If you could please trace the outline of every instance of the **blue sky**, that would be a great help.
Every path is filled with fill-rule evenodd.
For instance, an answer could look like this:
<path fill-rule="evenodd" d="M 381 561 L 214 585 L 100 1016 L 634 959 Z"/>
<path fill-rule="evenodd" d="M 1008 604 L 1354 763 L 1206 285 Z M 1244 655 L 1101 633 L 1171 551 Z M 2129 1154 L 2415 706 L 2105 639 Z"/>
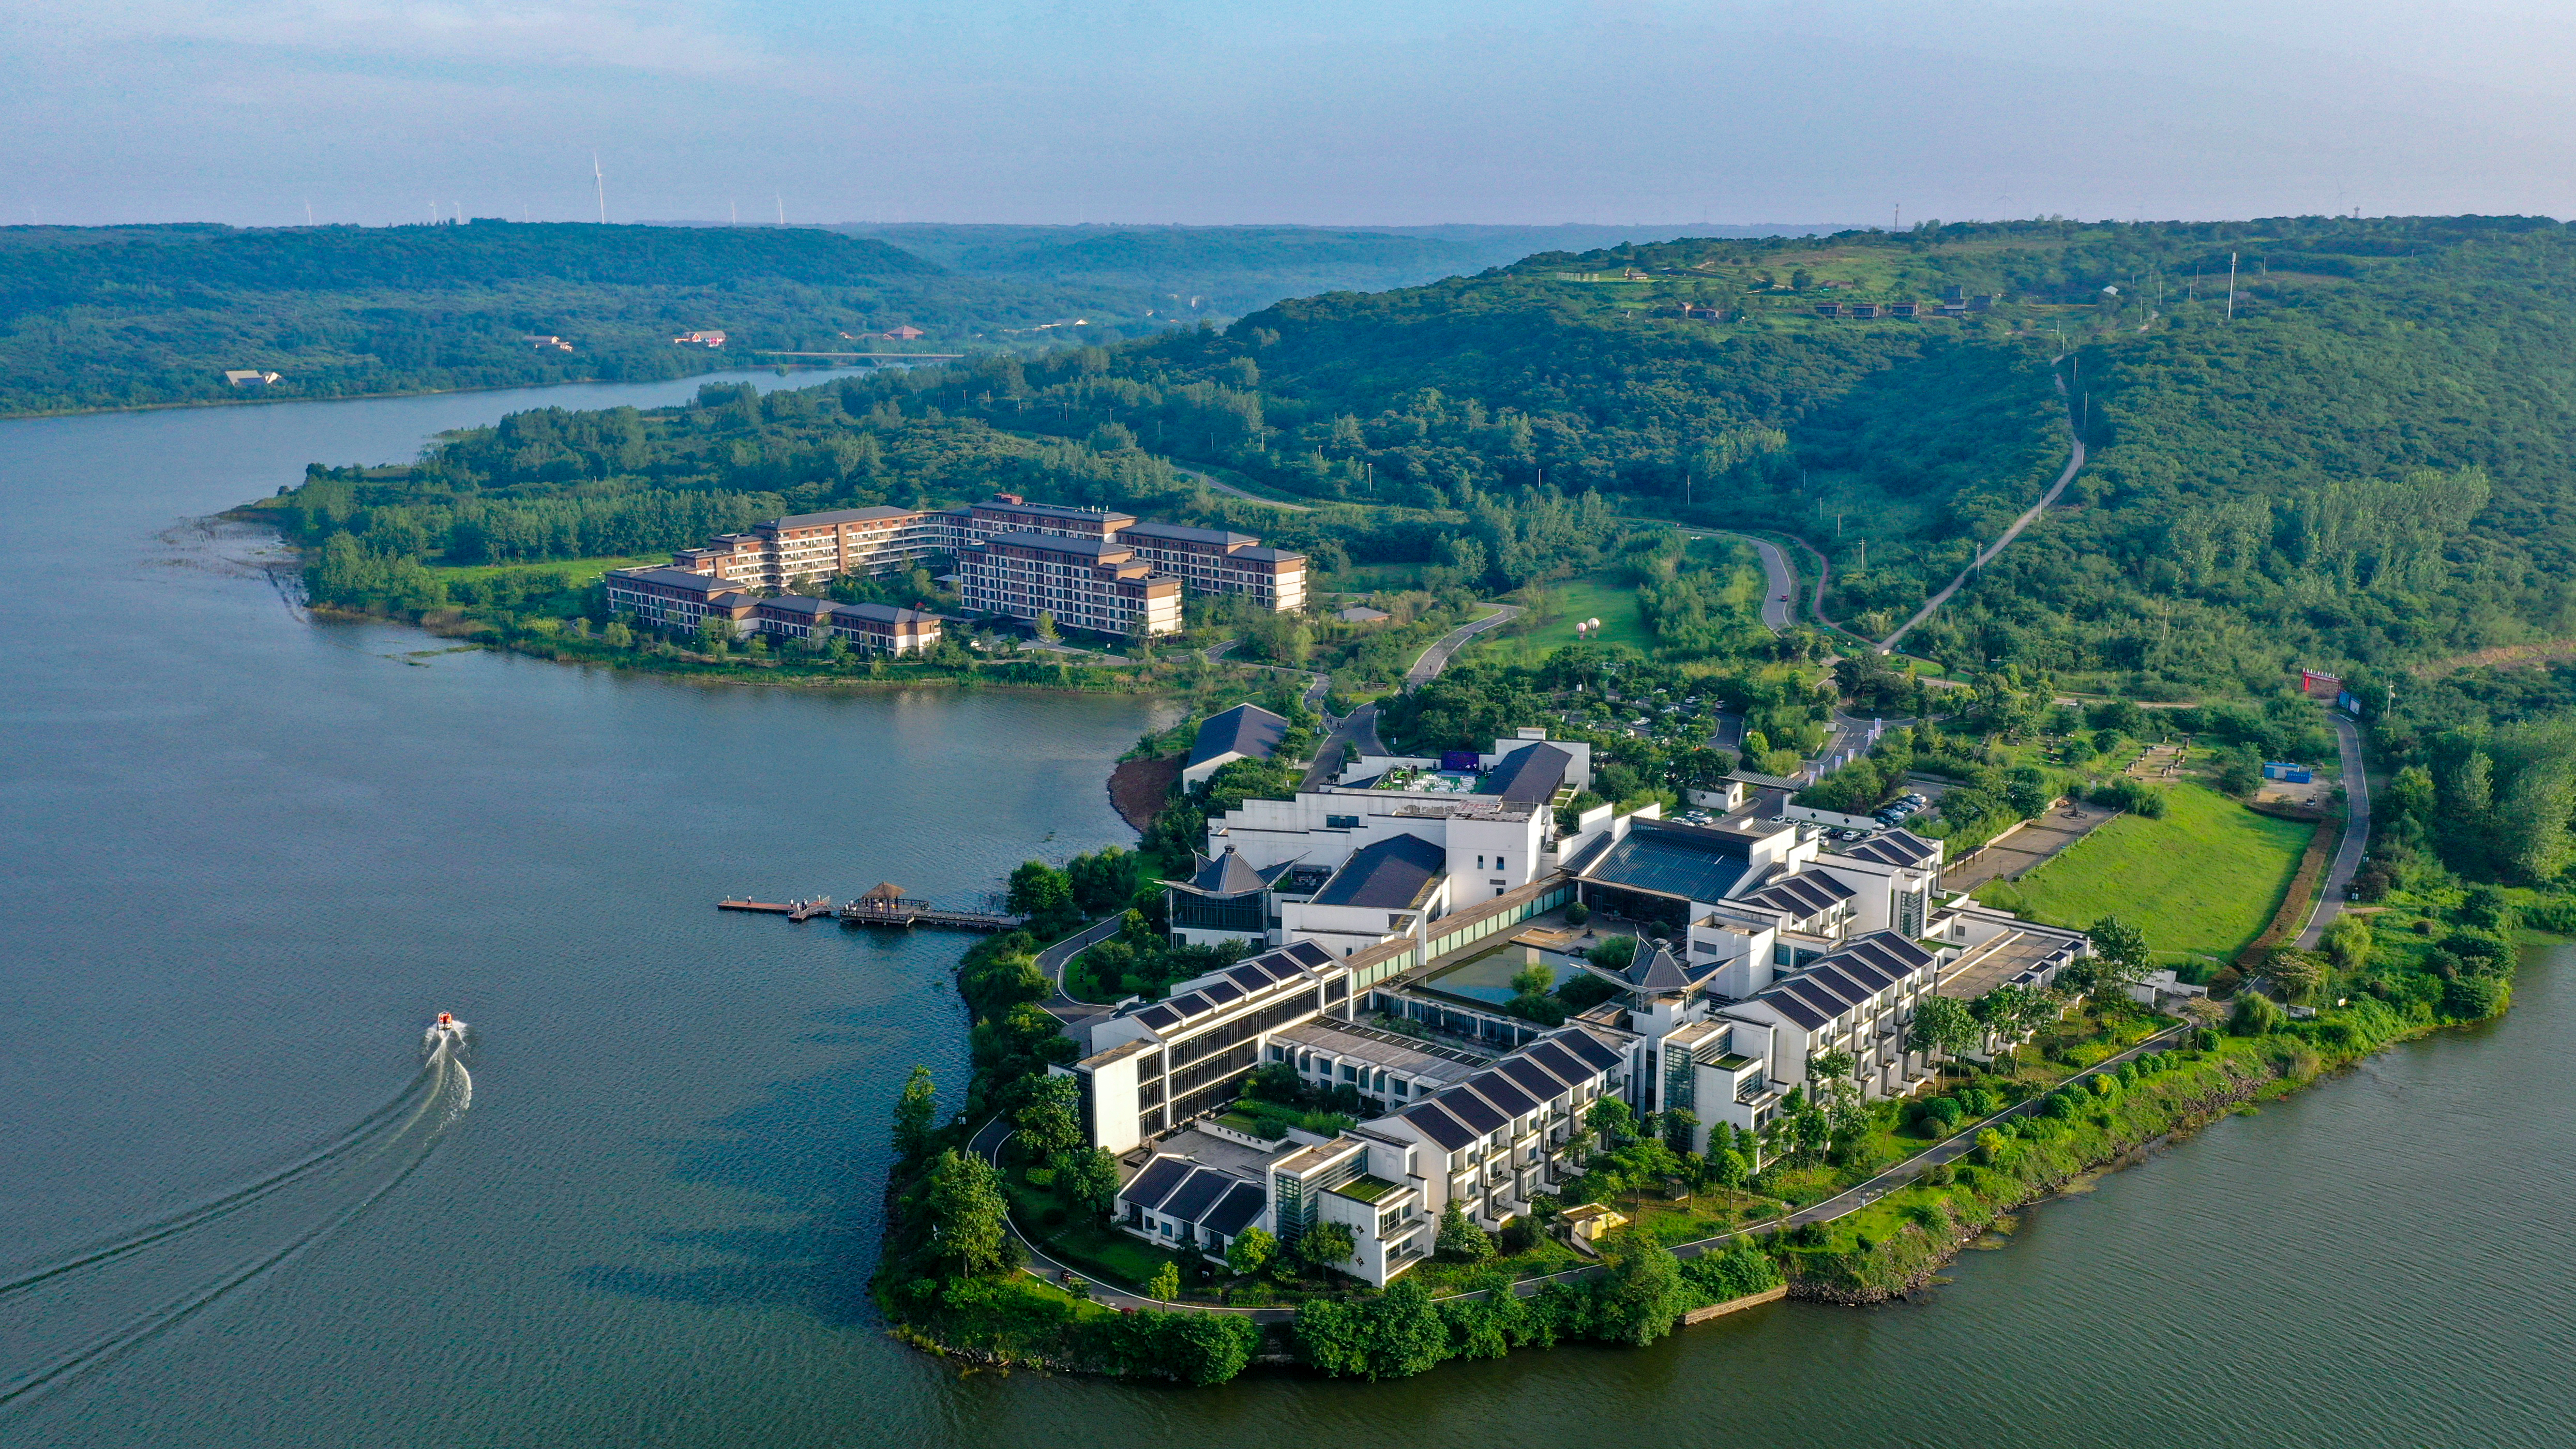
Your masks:
<path fill-rule="evenodd" d="M 601 158 L 612 220 L 777 216 L 799 221 L 1191 222 L 1874 222 L 2034 215 L 2208 217 L 2344 210 L 2576 212 L 2576 96 L 2562 79 L 2576 50 L 2576 4 L 2367 0 L 2070 0 L 2054 3 L 1811 0 L 1807 3 L 1233 3 L 1229 0 L 733 3 L 722 0 L 16 0 L 0 17 L 0 98 L 13 164 L 0 174 L 0 222 L 214 219 L 242 224 L 426 219 L 432 208 L 556 220 L 595 216 L 590 157 Z"/>

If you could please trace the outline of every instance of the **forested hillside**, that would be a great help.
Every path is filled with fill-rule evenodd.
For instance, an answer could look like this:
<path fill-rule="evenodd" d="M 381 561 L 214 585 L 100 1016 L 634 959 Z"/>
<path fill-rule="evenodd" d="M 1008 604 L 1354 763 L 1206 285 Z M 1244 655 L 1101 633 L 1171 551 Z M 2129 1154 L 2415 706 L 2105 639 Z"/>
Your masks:
<path fill-rule="evenodd" d="M 1545 250 L 1613 245 L 1636 238 L 1636 228 L 1581 224 L 1542 227 L 1478 225 L 1368 228 L 1285 226 L 1048 226 L 912 223 L 841 227 L 851 234 L 879 238 L 964 275 L 1088 285 L 1137 293 L 1149 314 L 1162 319 L 1227 318 L 1289 298 L 1339 291 L 1381 291 L 1474 273 Z M 1722 235 L 1782 234 L 1792 227 L 1717 228 Z"/>
<path fill-rule="evenodd" d="M 479 218 L 466 225 L 239 230 L 211 225 L 104 228 L 0 227 L 0 414 L 268 396 L 303 398 L 544 383 L 584 378 L 651 380 L 752 364 L 757 349 L 810 351 L 945 350 L 1014 345 L 1012 330 L 1111 304 L 1095 318 L 1107 336 L 1137 309 L 1096 289 L 956 276 L 886 243 L 813 229 L 526 225 Z M 221 376 L 234 369 L 279 373 L 276 384 L 245 395 Z M 724 349 L 674 346 L 673 337 L 713 329 L 729 334 Z M 894 344 L 876 334 L 909 323 L 928 335 Z M 530 337 L 559 337 L 570 350 L 530 342 Z"/>
<path fill-rule="evenodd" d="M 1234 323 L 1037 363 L 995 358 L 903 384 L 949 394 L 949 408 L 1076 435 L 1116 423 L 1159 452 L 1222 463 L 1297 494 L 1486 512 L 1526 487 L 1609 494 L 1633 511 L 1799 533 L 1833 560 L 1828 612 L 1875 638 L 1890 630 L 2038 495 L 2064 464 L 2069 423 L 2082 427 L 2093 459 L 2054 511 L 1908 642 L 1961 669 L 1993 661 L 2150 695 L 2267 688 L 2292 661 L 2352 671 L 2576 631 L 2567 581 L 2576 411 L 2576 253 L 2564 226 L 2536 219 L 2303 219 L 2204 225 L 2004 224 L 1782 240 L 1710 239 L 1532 258 L 1507 269 L 1388 294 L 1327 296 L 1276 305 Z M 1524 585 L 1501 518 L 1470 528 L 1487 588 Z M 1924 304 L 1921 318 L 1857 320 L 1854 305 Z M 1929 316 L 1952 287 L 1977 309 Z"/>

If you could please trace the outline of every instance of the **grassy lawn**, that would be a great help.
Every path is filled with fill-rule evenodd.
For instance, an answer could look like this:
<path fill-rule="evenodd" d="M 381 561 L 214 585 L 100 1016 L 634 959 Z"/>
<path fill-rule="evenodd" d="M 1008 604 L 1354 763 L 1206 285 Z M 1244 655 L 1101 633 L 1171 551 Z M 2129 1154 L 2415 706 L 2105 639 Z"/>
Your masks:
<path fill-rule="evenodd" d="M 647 556 L 629 557 L 605 557 L 489 565 L 429 565 L 431 573 L 447 581 L 481 580 L 503 575 L 554 575 L 570 583 L 586 582 L 603 575 L 610 569 L 667 565 L 671 559 L 668 551 Z"/>
<path fill-rule="evenodd" d="M 2107 823 L 2013 885 L 1986 888 L 1993 903 L 2046 923 L 2080 926 L 2112 913 L 2142 930 L 2156 952 L 2230 956 L 2262 931 L 2277 908 L 2316 826 L 2260 816 L 2202 785 L 2185 781 L 2171 787 L 2169 815 L 2157 821 L 2127 815 Z"/>
<path fill-rule="evenodd" d="M 1534 665 L 1555 650 L 1576 641 L 1575 624 L 1598 616 L 1604 627 L 1586 637 L 1651 653 L 1655 643 L 1638 610 L 1635 586 L 1608 575 L 1595 575 L 1547 584 L 1542 620 L 1527 632 L 1475 646 L 1485 658 L 1502 663 Z"/>

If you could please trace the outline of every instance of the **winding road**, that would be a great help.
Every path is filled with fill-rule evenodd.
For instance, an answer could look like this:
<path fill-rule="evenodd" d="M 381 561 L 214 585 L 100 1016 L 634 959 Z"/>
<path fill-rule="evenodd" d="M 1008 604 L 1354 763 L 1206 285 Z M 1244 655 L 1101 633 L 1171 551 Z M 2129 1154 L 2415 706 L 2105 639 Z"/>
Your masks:
<path fill-rule="evenodd" d="M 2314 913 L 2297 940 L 2298 948 L 2314 950 L 2327 926 L 2343 911 L 2349 889 L 2367 847 L 2370 818 L 2370 797 L 2360 739 L 2355 723 L 2340 714 L 2329 713 L 2329 720 L 2338 734 L 2342 778 L 2347 797 L 2347 821 L 2341 843 L 2320 890 Z"/>
<path fill-rule="evenodd" d="M 1980 549 L 1967 567 L 1875 648 L 1879 654 L 1890 654 L 1898 642 L 1952 597 L 1965 582 L 2054 504 L 2087 459 L 2082 437 L 2075 433 L 2070 416 L 2069 459 L 2056 481 L 2031 507 L 2014 520 L 1993 543 Z M 2067 391 L 2062 377 L 2057 380 L 2061 396 Z"/>
<path fill-rule="evenodd" d="M 1444 668 L 1456 651 L 1478 634 L 1487 631 L 1521 615 L 1526 610 L 1522 606 L 1483 601 L 1496 612 L 1457 627 L 1426 648 L 1408 671 L 1405 681 L 1406 688 L 1418 687 L 1436 677 Z"/>

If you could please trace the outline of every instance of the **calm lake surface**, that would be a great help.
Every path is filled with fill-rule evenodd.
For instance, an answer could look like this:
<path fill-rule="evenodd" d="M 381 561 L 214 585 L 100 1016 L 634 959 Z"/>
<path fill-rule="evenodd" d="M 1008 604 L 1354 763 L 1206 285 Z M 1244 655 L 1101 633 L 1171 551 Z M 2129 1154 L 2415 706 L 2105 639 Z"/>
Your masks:
<path fill-rule="evenodd" d="M 965 902 L 1020 862 L 1128 840 L 1102 790 L 1109 761 L 1158 717 L 1146 701 L 938 692 L 822 696 L 676 685 L 445 647 L 407 629 L 308 623 L 240 559 L 257 540 L 190 529 L 189 520 L 294 481 L 304 463 L 399 460 L 435 432 L 531 405 L 678 401 L 689 383 L 0 422 L 1 636 L 0 840 L 0 1285 L 97 1244 L 112 1256 L 0 1297 L 0 1392 L 78 1362 L 0 1408 L 5 1445 L 794 1446 L 1712 1443 L 1777 1446 L 2567 1445 L 2576 1424 L 2576 952 L 2536 955 L 2509 1019 L 2413 1045 L 2033 1212 L 2009 1249 L 1967 1254 L 1930 1303 L 1862 1313 L 1780 1304 L 1637 1351 L 1563 1348 L 1372 1387 L 1273 1374 L 1199 1392 L 1020 1374 L 959 1375 L 886 1339 L 866 1300 L 889 1102 L 913 1062 L 962 1084 L 964 1032 L 946 977 L 959 937 L 885 937 L 715 912 L 719 895 L 848 894 L 882 880 Z M 472 1022 L 471 1087 L 422 1076 L 422 1025 L 441 1008 Z"/>

